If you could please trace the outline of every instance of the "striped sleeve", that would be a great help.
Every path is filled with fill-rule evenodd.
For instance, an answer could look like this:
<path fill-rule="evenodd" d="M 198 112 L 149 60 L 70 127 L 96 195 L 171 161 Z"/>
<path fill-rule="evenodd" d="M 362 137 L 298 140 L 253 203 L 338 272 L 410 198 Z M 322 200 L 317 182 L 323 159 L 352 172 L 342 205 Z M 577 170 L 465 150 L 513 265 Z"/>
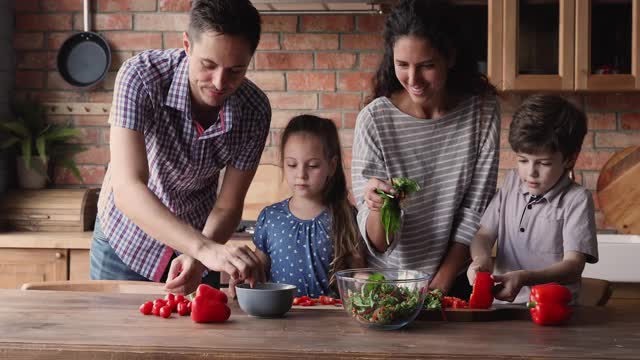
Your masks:
<path fill-rule="evenodd" d="M 451 239 L 456 242 L 469 245 L 479 227 L 482 216 L 493 196 L 496 190 L 499 155 L 500 120 L 500 110 L 498 101 L 495 101 L 489 119 L 483 129 L 480 149 L 475 166 L 471 182 L 463 198 L 462 203 L 457 212 L 455 217 Z"/>
<path fill-rule="evenodd" d="M 145 119 L 152 119 L 153 108 L 151 98 L 147 88 L 139 73 L 131 61 L 127 61 L 121 68 L 116 77 L 114 88 L 113 100 L 108 122 L 113 126 L 125 128 L 141 132 L 143 132 L 145 127 Z"/>
<path fill-rule="evenodd" d="M 371 244 L 367 236 L 366 227 L 366 221 L 370 212 L 364 200 L 364 189 L 369 178 L 374 177 L 385 179 L 388 177 L 387 172 L 384 166 L 384 161 L 381 149 L 378 146 L 380 143 L 373 119 L 368 109 L 365 109 L 358 114 L 354 135 L 354 142 L 352 148 L 352 163 L 351 167 L 352 189 L 356 203 L 357 211 L 357 221 L 359 230 L 367 247 L 372 255 L 378 254 Z"/>

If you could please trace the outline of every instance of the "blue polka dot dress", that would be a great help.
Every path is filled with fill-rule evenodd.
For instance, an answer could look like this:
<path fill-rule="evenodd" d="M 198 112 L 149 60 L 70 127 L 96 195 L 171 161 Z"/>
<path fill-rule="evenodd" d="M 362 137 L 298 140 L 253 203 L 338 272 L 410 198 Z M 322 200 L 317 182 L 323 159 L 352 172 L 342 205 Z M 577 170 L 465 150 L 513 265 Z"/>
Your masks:
<path fill-rule="evenodd" d="M 330 215 L 327 209 L 311 220 L 303 220 L 296 217 L 289 211 L 289 199 L 269 206 L 262 210 L 257 220 L 254 236 L 254 242 L 257 248 L 271 257 L 270 281 L 280 283 L 296 285 L 298 289 L 298 296 L 306 295 L 312 297 L 330 294 L 329 283 L 329 275 L 330 264 L 333 258 L 333 248 L 330 235 Z"/>

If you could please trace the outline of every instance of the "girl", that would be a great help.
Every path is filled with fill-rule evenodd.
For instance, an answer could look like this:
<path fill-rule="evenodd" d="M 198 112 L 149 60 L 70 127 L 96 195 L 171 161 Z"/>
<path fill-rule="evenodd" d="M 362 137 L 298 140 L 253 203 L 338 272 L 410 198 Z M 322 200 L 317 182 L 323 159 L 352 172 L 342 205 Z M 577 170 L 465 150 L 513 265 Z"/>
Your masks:
<path fill-rule="evenodd" d="M 323 295 L 336 295 L 335 273 L 343 269 L 364 266 L 363 257 L 360 253 L 359 238 L 354 217 L 355 210 L 348 199 L 348 191 L 342 164 L 341 150 L 337 128 L 331 120 L 310 115 L 300 115 L 292 119 L 283 132 L 280 153 L 284 176 L 292 192 L 292 197 L 263 209 L 257 220 L 254 241 L 258 255 L 266 265 L 265 270 L 267 277 L 274 282 L 292 284 L 298 286 L 298 296 L 306 295 L 312 297 Z"/>
<path fill-rule="evenodd" d="M 358 209 L 358 224 L 370 253 L 368 260 L 371 266 L 419 269 L 432 274 L 431 287 L 458 297 L 468 298 L 469 286 L 464 276 L 469 257 L 469 244 L 478 226 L 480 218 L 496 188 L 499 135 L 499 104 L 495 96 L 495 89 L 477 69 L 476 62 L 466 52 L 456 32 L 458 26 L 452 10 L 442 1 L 402 0 L 387 18 L 384 31 L 384 55 L 375 77 L 372 100 L 358 115 L 354 138 L 352 162 L 352 186 Z M 393 191 L 388 180 L 397 176 L 416 180 L 422 189 L 406 198 L 401 230 L 388 248 L 380 214 L 382 200 L 375 190 Z"/>

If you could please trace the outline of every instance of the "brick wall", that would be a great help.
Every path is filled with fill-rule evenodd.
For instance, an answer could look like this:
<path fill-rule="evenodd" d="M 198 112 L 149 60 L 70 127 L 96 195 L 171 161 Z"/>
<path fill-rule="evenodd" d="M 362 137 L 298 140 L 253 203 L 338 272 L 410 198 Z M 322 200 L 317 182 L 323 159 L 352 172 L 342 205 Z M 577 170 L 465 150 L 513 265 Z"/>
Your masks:
<path fill-rule="evenodd" d="M 344 149 L 346 167 L 350 166 L 350 153 L 356 116 L 366 95 L 370 77 L 380 59 L 382 18 L 378 16 L 271 16 L 263 16 L 263 37 L 248 76 L 267 92 L 273 107 L 272 129 L 262 159 L 262 163 L 276 163 L 276 150 L 282 129 L 292 116 L 301 113 L 313 113 L 330 118 L 339 126 Z M 82 27 L 82 0 L 21 0 L 16 3 L 16 31 L 14 43 L 17 50 L 16 97 L 32 96 L 46 102 L 110 103 L 116 71 L 124 60 L 144 49 L 181 47 L 181 34 L 187 23 L 188 0 L 93 0 L 93 29 L 106 36 L 112 48 L 114 59 L 111 71 L 104 82 L 91 91 L 77 91 L 65 84 L 55 70 L 56 51 L 68 36 Z M 640 142 L 640 93 L 616 94 L 585 94 L 567 93 L 567 97 L 588 113 L 590 130 L 577 166 L 577 180 L 591 190 L 595 190 L 599 170 L 614 151 Z M 100 185 L 108 160 L 109 133 L 106 115 L 66 115 L 52 116 L 55 121 L 72 121 L 84 132 L 83 140 L 90 149 L 76 158 L 88 186 Z M 507 130 L 512 113 L 525 94 L 504 94 L 502 128 Z M 515 165 L 514 155 L 509 151 L 505 130 L 502 134 L 501 173 Z M 59 186 L 77 186 L 75 179 L 61 171 L 54 179 Z M 609 230 L 598 212 L 598 225 L 601 230 Z"/>

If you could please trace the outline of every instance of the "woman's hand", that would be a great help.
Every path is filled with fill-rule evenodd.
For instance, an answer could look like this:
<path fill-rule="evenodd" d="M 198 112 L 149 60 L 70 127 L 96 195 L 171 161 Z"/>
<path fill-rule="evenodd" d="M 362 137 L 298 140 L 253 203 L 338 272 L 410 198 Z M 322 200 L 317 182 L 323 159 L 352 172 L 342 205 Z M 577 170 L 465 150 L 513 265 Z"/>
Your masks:
<path fill-rule="evenodd" d="M 370 211 L 379 211 L 383 204 L 383 200 L 381 196 L 376 192 L 377 188 L 387 193 L 394 194 L 395 192 L 394 188 L 387 182 L 376 178 L 370 178 L 367 182 L 365 186 L 364 193 L 364 201 L 367 205 Z"/>
<path fill-rule="evenodd" d="M 189 294 L 196 290 L 202 279 L 202 275 L 206 268 L 197 260 L 185 254 L 181 254 L 172 261 L 165 286 L 166 291 L 177 294 Z"/>

